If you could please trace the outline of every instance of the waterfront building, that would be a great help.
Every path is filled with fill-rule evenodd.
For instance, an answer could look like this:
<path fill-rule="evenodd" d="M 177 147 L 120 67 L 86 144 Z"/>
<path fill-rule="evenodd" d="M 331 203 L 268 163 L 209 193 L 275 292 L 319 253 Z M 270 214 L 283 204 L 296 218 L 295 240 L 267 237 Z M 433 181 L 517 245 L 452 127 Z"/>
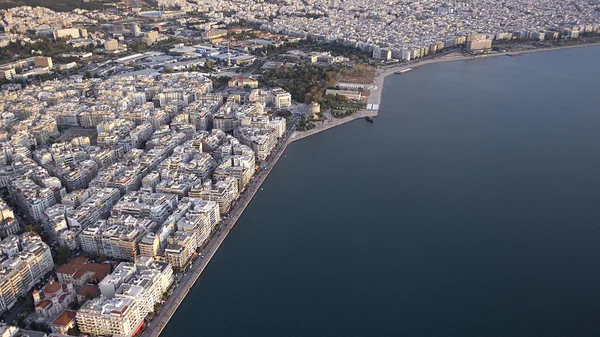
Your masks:
<path fill-rule="evenodd" d="M 99 285 L 103 298 L 111 299 L 132 297 L 136 299 L 136 302 L 141 303 L 140 308 L 142 317 L 153 311 L 154 304 L 162 301 L 162 294 L 168 290 L 173 282 L 173 269 L 170 263 L 156 261 L 154 258 L 142 256 L 136 259 L 134 263 L 128 262 L 123 262 L 118 265 L 113 272 L 102 281 Z"/>
<path fill-rule="evenodd" d="M 174 269 L 181 271 L 186 270 L 192 261 L 192 258 L 198 246 L 197 232 L 193 231 L 176 231 L 173 235 L 168 238 L 168 244 L 164 251 L 164 257 L 167 262 L 171 264 Z"/>
<path fill-rule="evenodd" d="M 472 52 L 479 52 L 487 50 L 490 50 L 492 46 L 492 40 L 488 39 L 483 39 L 485 40 L 476 40 L 468 41 L 467 44 L 467 51 Z"/>
<path fill-rule="evenodd" d="M 247 126 L 243 126 L 234 130 L 234 135 L 241 143 L 250 147 L 255 152 L 257 160 L 266 160 L 275 146 L 277 138 L 277 129 L 268 128 L 266 129 L 261 129 Z"/>
<path fill-rule="evenodd" d="M 98 335 L 109 335 L 117 337 L 131 337 L 136 334 L 143 324 L 143 317 L 138 303 L 135 299 L 128 297 L 119 297 L 109 298 L 101 297 L 85 302 L 77 312 L 76 317 L 77 324 L 81 332 L 85 334 Z"/>
<path fill-rule="evenodd" d="M 201 199 L 189 198 L 185 198 L 180 201 L 181 206 L 180 210 L 185 210 L 183 215 L 177 222 L 177 229 L 181 231 L 194 231 L 197 235 L 196 239 L 197 247 L 200 247 L 204 245 L 212 232 L 218 225 L 221 221 L 218 204 L 213 201 L 206 201 Z"/>
<path fill-rule="evenodd" d="M 372 53 L 373 58 L 383 60 L 390 60 L 392 57 L 392 51 L 388 49 L 379 48 L 375 48 L 373 51 L 373 55 Z"/>
<path fill-rule="evenodd" d="M 221 214 L 227 214 L 229 211 L 233 203 L 239 196 L 238 185 L 236 179 L 233 177 L 225 177 L 223 180 L 217 181 L 213 184 L 211 180 L 208 180 L 201 184 L 197 184 L 193 186 L 189 193 L 190 197 L 203 199 L 204 200 L 217 202 Z"/>

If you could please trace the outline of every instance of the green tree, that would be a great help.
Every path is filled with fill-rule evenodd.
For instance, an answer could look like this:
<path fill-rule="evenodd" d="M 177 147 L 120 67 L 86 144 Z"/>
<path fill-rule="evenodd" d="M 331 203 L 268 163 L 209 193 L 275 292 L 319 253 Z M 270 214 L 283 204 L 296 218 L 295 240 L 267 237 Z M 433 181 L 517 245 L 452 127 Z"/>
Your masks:
<path fill-rule="evenodd" d="M 72 253 L 69 247 L 67 246 L 60 246 L 56 248 L 56 255 L 58 264 L 64 264 L 68 262 L 71 257 Z"/>
<path fill-rule="evenodd" d="M 73 326 L 75 327 L 69 329 L 67 332 L 68 335 L 73 336 L 77 336 L 81 334 L 81 333 L 77 326 Z"/>

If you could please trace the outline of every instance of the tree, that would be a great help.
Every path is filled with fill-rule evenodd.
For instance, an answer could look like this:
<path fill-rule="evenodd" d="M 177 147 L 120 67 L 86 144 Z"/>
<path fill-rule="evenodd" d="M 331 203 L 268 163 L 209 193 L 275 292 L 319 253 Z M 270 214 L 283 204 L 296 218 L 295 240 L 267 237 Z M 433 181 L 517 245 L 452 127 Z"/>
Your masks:
<path fill-rule="evenodd" d="M 60 246 L 56 248 L 56 253 L 57 261 L 59 264 L 63 264 L 67 262 L 68 262 L 71 257 L 72 253 L 69 247 L 67 246 Z"/>
<path fill-rule="evenodd" d="M 73 326 L 75 327 L 69 329 L 67 332 L 68 335 L 73 336 L 77 336 L 81 333 L 77 326 Z"/>
<path fill-rule="evenodd" d="M 39 330 L 39 328 L 38 324 L 34 321 L 33 321 L 29 324 L 29 328 L 32 330 Z"/>

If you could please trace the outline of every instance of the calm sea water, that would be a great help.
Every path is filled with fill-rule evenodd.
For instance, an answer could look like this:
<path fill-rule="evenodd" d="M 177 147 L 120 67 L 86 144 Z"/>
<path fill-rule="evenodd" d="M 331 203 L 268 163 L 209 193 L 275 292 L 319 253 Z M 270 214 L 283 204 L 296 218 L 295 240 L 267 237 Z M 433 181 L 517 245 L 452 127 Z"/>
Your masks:
<path fill-rule="evenodd" d="M 362 119 L 293 144 L 279 163 L 164 332 L 162 336 L 598 336 L 600 332 L 600 92 L 600 47 L 577 49 L 431 65 L 409 74 L 387 78 L 380 116 L 372 125 Z"/>

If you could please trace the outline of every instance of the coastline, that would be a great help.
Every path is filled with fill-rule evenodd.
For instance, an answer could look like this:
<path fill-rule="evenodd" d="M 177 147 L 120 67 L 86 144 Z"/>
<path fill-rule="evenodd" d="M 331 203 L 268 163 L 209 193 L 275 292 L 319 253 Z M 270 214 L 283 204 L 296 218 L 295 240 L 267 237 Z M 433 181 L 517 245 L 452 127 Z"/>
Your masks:
<path fill-rule="evenodd" d="M 160 316 L 153 319 L 139 336 L 144 337 L 158 337 L 162 332 L 189 292 L 213 257 L 250 202 L 281 156 L 291 143 L 352 121 L 370 116 L 378 116 L 379 110 L 369 110 L 363 109 L 347 117 L 336 119 L 330 119 L 307 131 L 293 131 L 284 138 L 274 150 L 273 154 L 267 162 L 265 169 L 258 171 L 243 195 L 239 199 L 229 214 L 228 219 L 223 221 L 219 229 L 209 240 L 206 246 L 200 253 L 205 258 L 197 258 L 180 281 L 179 286 L 175 287 L 167 300 L 167 304 L 158 311 Z M 512 53 L 522 54 L 592 46 L 600 46 L 600 42 L 592 43 L 517 51 L 488 54 L 484 56 L 443 56 L 411 63 L 391 66 L 386 68 L 378 69 L 373 83 L 378 87 L 370 92 L 367 104 L 380 104 L 384 87 L 384 82 L 386 77 L 404 69 L 419 67 L 424 65 L 431 64 L 500 56 L 505 56 Z"/>
<path fill-rule="evenodd" d="M 261 186 L 289 144 L 293 142 L 294 131 L 281 140 L 278 146 L 274 149 L 273 154 L 266 163 L 265 169 L 258 171 L 244 192 L 233 207 L 226 220 L 223 220 L 219 229 L 209 240 L 204 248 L 199 255 L 205 258 L 198 257 L 193 263 L 180 281 L 178 286 L 174 288 L 165 305 L 158 310 L 159 317 L 155 317 L 145 328 L 139 337 L 158 337 L 162 332 L 189 292 L 213 257 L 223 242 Z"/>

